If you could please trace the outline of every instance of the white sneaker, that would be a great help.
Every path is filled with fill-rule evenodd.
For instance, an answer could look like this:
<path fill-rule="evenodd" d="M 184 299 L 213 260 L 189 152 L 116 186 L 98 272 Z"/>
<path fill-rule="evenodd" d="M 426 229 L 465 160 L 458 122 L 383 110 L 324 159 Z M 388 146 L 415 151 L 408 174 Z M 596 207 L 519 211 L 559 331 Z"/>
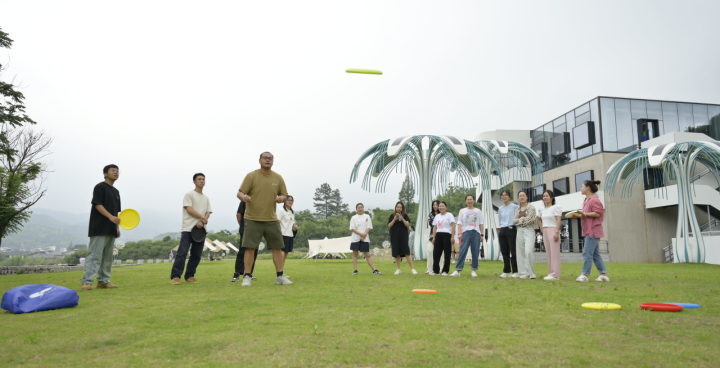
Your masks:
<path fill-rule="evenodd" d="M 399 269 L 397 269 L 394 274 L 395 275 L 399 275 L 401 274 L 401 270 Z"/>
<path fill-rule="evenodd" d="M 430 270 L 426 270 L 425 273 L 426 274 L 430 274 L 431 271 Z"/>
<path fill-rule="evenodd" d="M 536 275 L 531 275 L 530 274 L 529 279 L 536 279 Z"/>
<path fill-rule="evenodd" d="M 605 275 L 601 275 L 594 281 L 599 282 L 610 282 L 609 277 L 608 277 Z"/>
<path fill-rule="evenodd" d="M 247 276 L 245 276 L 244 275 L 242 285 L 240 286 L 252 286 L 251 277 Z"/>
<path fill-rule="evenodd" d="M 516 278 L 523 279 L 528 279 L 529 277 L 530 276 L 526 275 L 522 274 L 524 275 L 520 275 Z"/>
<path fill-rule="evenodd" d="M 276 278 L 275 283 L 277 285 L 292 285 L 293 283 L 284 275 L 283 275 Z"/>
<path fill-rule="evenodd" d="M 454 277 L 459 277 L 462 275 L 457 271 L 454 272 L 449 276 Z"/>
<path fill-rule="evenodd" d="M 417 275 L 418 273 L 415 269 L 411 269 L 411 273 L 414 275 Z"/>
<path fill-rule="evenodd" d="M 440 275 L 443 276 L 448 276 L 448 273 L 444 272 Z"/>
<path fill-rule="evenodd" d="M 433 271 L 429 271 L 428 274 L 428 275 L 432 275 L 430 276 L 435 275 L 436 275 Z"/>
<path fill-rule="evenodd" d="M 554 277 L 550 275 L 547 276 L 542 279 L 549 281 L 559 281 L 559 279 Z"/>
<path fill-rule="evenodd" d="M 588 277 L 584 275 L 580 275 L 576 280 L 578 282 L 587 282 L 589 281 Z"/>
<path fill-rule="evenodd" d="M 452 264 L 456 263 L 455 260 L 452 260 L 451 263 L 454 263 Z"/>
<path fill-rule="evenodd" d="M 508 273 L 503 273 L 499 276 L 502 278 L 505 278 L 512 277 L 512 274 Z"/>
<path fill-rule="evenodd" d="M 514 278 L 520 278 L 520 274 L 518 273 L 513 273 L 511 277 Z"/>
<path fill-rule="evenodd" d="M 475 272 L 477 271 L 472 271 L 471 273 L 471 277 L 478 277 L 477 273 Z"/>

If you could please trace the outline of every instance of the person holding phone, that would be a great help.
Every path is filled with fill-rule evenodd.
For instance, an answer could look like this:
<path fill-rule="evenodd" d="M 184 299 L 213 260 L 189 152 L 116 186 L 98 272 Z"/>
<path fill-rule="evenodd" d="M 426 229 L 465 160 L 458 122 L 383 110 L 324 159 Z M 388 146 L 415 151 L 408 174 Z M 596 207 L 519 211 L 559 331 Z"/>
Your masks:
<path fill-rule="evenodd" d="M 390 238 L 392 251 L 392 255 L 395 259 L 397 269 L 394 275 L 400 275 L 401 273 L 400 267 L 401 263 L 401 258 L 405 257 L 411 268 L 412 275 L 418 274 L 414 268 L 414 267 L 408 243 L 408 229 L 410 225 L 410 219 L 406 212 L 404 202 L 398 201 L 393 212 L 389 217 L 388 226 L 390 230 Z"/>

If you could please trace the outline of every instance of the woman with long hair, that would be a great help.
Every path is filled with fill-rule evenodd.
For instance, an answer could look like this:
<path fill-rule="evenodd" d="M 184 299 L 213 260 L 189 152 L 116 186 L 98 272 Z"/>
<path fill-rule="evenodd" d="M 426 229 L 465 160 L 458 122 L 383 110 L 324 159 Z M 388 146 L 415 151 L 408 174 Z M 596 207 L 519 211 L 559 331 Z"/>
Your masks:
<path fill-rule="evenodd" d="M 433 224 L 435 216 L 439 213 L 439 201 L 435 199 L 432 203 L 430 213 L 428 217 L 428 225 L 430 229 L 429 243 L 425 255 L 427 259 L 427 265 L 426 274 L 433 270 L 433 253 L 434 249 L 433 236 Z"/>
<path fill-rule="evenodd" d="M 508 190 L 503 190 L 500 197 L 504 205 L 498 208 L 498 214 L 500 229 L 498 233 L 498 239 L 504 263 L 503 273 L 499 276 L 505 278 L 518 274 L 518 269 L 516 247 L 517 228 L 513 221 L 518 205 L 511 202 L 511 192 Z"/>
<path fill-rule="evenodd" d="M 516 210 L 513 222 L 517 226 L 516 249 L 517 252 L 518 276 L 513 275 L 513 277 L 524 279 L 528 278 L 532 279 L 536 278 L 534 271 L 534 258 L 533 254 L 535 239 L 535 232 L 538 228 L 536 217 L 536 208 L 528 202 L 528 194 L 524 191 L 520 191 L 517 196 L 520 205 Z"/>
<path fill-rule="evenodd" d="M 594 281 L 601 282 L 610 282 L 609 277 L 607 275 L 607 270 L 601 257 L 599 251 L 599 241 L 604 235 L 602 224 L 604 217 L 604 207 L 596 194 L 600 180 L 586 180 L 581 187 L 581 193 L 586 196 L 581 210 L 577 213 L 581 220 L 582 232 L 584 239 L 583 257 L 584 261 L 582 273 L 575 281 L 584 282 L 590 281 L 588 277 L 591 272 L 593 262 L 601 275 Z"/>
<path fill-rule="evenodd" d="M 277 217 L 280 224 L 282 234 L 284 243 L 283 254 L 284 259 L 286 259 L 289 253 L 293 251 L 294 242 L 294 238 L 297 232 L 297 226 L 294 219 L 294 211 L 292 208 L 294 201 L 294 196 L 288 195 L 282 207 L 277 210 Z"/>
<path fill-rule="evenodd" d="M 442 273 L 442 276 L 448 276 L 451 256 L 451 247 L 454 242 L 455 226 L 455 219 L 453 215 L 447 212 L 447 204 L 444 202 L 439 202 L 439 207 L 440 213 L 435 216 L 433 224 L 433 242 L 434 240 L 433 269 L 429 274 L 434 275 Z M 441 271 L 439 262 L 444 253 L 444 264 Z"/>
<path fill-rule="evenodd" d="M 552 191 L 548 190 L 543 193 L 544 208 L 540 209 L 540 217 L 538 217 L 538 225 L 542 230 L 544 246 L 547 254 L 549 271 L 544 280 L 552 281 L 556 281 L 560 279 L 561 268 L 560 247 L 560 233 L 562 225 L 562 210 L 560 206 L 555 203 L 555 197 Z"/>
<path fill-rule="evenodd" d="M 398 201 L 393 212 L 390 216 L 388 222 L 388 226 L 390 230 L 390 237 L 392 252 L 397 268 L 395 275 L 400 275 L 401 273 L 400 267 L 401 261 L 401 257 L 405 257 L 411 268 L 412 274 L 418 274 L 414 268 L 414 267 L 408 244 L 408 228 L 410 225 L 410 219 L 406 212 L 404 202 Z"/>

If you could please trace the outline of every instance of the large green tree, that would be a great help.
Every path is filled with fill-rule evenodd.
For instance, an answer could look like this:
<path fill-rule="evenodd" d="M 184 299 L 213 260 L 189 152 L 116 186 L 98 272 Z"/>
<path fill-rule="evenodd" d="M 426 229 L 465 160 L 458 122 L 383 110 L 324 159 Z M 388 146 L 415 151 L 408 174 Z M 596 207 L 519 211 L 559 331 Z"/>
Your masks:
<path fill-rule="evenodd" d="M 47 154 L 52 140 L 41 131 L 37 132 L 24 128 L 25 123 L 32 125 L 36 123 L 25 114 L 25 98 L 12 82 L 6 82 L 2 76 L 6 68 L 0 64 L 0 245 L 3 238 L 12 233 L 18 232 L 31 216 L 28 209 L 40 200 L 45 195 L 45 190 L 42 185 L 47 167 L 39 161 Z M 0 28 L 0 48 L 9 49 L 14 41 L 4 32 Z"/>
<path fill-rule="evenodd" d="M 328 183 L 324 183 L 319 187 L 317 188 L 313 199 L 313 205 L 315 208 L 315 216 L 319 218 L 326 219 L 344 212 L 348 211 L 348 205 L 342 201 L 343 199 L 338 189 L 333 190 Z"/>
<path fill-rule="evenodd" d="M 405 204 L 407 213 L 411 213 L 414 212 L 414 205 L 413 201 L 415 196 L 415 190 L 413 184 L 410 179 L 408 174 L 406 174 L 406 177 L 402 185 L 401 189 L 399 193 L 399 201 L 401 201 Z"/>

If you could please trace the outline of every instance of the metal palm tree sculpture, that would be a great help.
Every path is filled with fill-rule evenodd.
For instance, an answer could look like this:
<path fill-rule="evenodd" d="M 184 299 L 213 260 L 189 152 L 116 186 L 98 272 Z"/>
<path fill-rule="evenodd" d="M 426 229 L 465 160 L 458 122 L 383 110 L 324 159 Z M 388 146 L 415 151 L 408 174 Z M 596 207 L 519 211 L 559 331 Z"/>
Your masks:
<path fill-rule="evenodd" d="M 515 181 L 532 182 L 531 186 L 540 185 L 543 181 L 543 164 L 537 153 L 521 143 L 503 141 L 488 140 L 475 142 L 476 146 L 481 147 L 491 154 L 492 160 L 498 164 L 502 170 L 497 173 L 499 182 L 497 188 Z M 485 222 L 485 227 L 488 231 L 488 240 L 485 247 L 485 258 L 489 260 L 496 260 L 500 259 L 500 253 L 497 230 L 498 226 L 492 203 L 492 190 L 489 185 L 485 186 L 479 181 L 477 190 L 478 196 L 484 199 L 482 209 Z M 491 162 L 486 160 L 481 164 L 486 167 L 492 166 Z"/>
<path fill-rule="evenodd" d="M 630 197 L 634 184 L 643 180 L 643 172 L 648 181 L 651 177 L 654 182 L 659 184 L 661 195 L 666 196 L 666 178 L 677 183 L 678 208 L 678 220 L 676 230 L 676 259 L 680 262 L 705 263 L 705 248 L 699 225 L 696 217 L 693 196 L 694 185 L 691 179 L 698 162 L 704 165 L 714 176 L 717 181 L 720 176 L 720 141 L 672 143 L 640 149 L 632 152 L 615 163 L 608 171 L 606 189 L 610 195 L 614 195 L 617 184 L 622 186 L 621 197 Z M 654 171 L 650 172 L 647 168 L 662 168 L 665 175 Z"/>
<path fill-rule="evenodd" d="M 419 194 L 418 207 L 418 215 L 415 226 L 416 232 L 413 248 L 415 259 L 424 259 L 428 248 L 430 229 L 428 223 L 432 194 L 442 194 L 447 187 L 449 177 L 451 173 L 455 174 L 454 184 L 471 188 L 475 185 L 474 178 L 478 177 L 483 188 L 490 188 L 490 175 L 492 171 L 502 172 L 501 168 L 490 153 L 480 145 L 454 136 L 414 135 L 386 140 L 375 145 L 362 154 L 353 168 L 350 180 L 351 183 L 356 181 L 361 164 L 369 157 L 369 165 L 362 182 L 363 189 L 370 190 L 372 177 L 378 178 L 375 187 L 375 192 L 384 192 L 389 175 L 393 172 L 407 172 Z M 428 149 L 423 149 L 422 142 L 424 138 L 429 138 Z"/>

